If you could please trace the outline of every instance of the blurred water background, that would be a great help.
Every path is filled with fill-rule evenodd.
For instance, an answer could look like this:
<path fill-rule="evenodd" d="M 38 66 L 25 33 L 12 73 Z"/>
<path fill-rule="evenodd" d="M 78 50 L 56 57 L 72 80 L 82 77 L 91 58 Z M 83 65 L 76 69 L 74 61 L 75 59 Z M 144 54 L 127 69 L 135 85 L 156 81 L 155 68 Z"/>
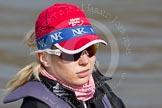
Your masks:
<path fill-rule="evenodd" d="M 117 61 L 118 64 L 115 71 L 112 76 L 114 78 L 108 82 L 117 95 L 121 97 L 125 103 L 128 108 L 162 108 L 162 20 L 162 0 L 95 0 L 84 0 L 80 1 L 68 0 L 66 2 L 74 3 L 80 6 L 87 13 L 88 17 L 92 18 L 106 26 L 112 33 L 117 43 L 118 52 L 114 52 L 114 54 L 119 53 L 119 58 Z M 27 47 L 22 41 L 26 33 L 34 26 L 34 22 L 39 12 L 44 8 L 52 4 L 57 2 L 56 0 L 0 0 L 0 54 L 1 52 L 0 61 L 0 89 L 4 89 L 6 84 L 9 79 L 15 75 L 17 71 L 26 65 L 35 60 L 33 56 L 30 56 L 30 51 Z M 110 59 L 113 54 L 109 48 L 107 50 L 104 46 L 104 51 L 98 54 L 98 65 L 106 72 L 110 64 Z M 5 105 L 0 102 L 0 108 L 10 108 L 8 107 L 17 108 L 21 101 Z M 5 95 L 1 90 L 0 92 L 0 96 L 1 102 Z M 58 2 L 63 2 L 65 1 L 61 0 Z M 103 73 L 107 75 L 110 73 Z M 111 42 L 111 38 L 109 41 Z"/>

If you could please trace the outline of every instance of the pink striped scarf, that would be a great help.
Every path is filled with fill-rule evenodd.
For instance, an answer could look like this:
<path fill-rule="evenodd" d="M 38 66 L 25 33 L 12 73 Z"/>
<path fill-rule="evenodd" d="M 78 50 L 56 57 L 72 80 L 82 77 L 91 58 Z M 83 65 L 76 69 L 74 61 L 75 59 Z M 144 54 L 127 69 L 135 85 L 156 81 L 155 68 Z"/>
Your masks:
<path fill-rule="evenodd" d="M 76 96 L 78 100 L 85 101 L 86 101 L 92 98 L 95 92 L 95 87 L 94 80 L 91 74 L 89 81 L 86 83 L 82 85 L 76 86 L 74 86 L 58 79 L 55 77 L 49 74 L 45 69 L 41 68 L 41 71 L 40 71 L 42 75 L 43 75 L 48 78 L 56 81 L 60 83 L 64 86 L 74 91 Z"/>

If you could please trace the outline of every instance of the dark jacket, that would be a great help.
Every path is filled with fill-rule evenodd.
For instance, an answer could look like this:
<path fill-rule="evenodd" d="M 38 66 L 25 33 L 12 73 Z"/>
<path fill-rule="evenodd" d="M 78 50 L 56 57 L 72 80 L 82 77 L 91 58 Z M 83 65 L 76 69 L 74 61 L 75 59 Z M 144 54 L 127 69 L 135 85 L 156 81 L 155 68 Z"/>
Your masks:
<path fill-rule="evenodd" d="M 105 81 L 106 81 L 110 78 L 108 78 L 104 76 L 99 72 L 93 72 L 93 76 L 95 83 L 96 88 L 95 93 L 93 98 L 85 102 L 87 107 L 88 108 L 124 108 L 126 107 L 124 105 L 120 98 L 117 97 L 112 91 Z M 41 82 L 42 84 L 46 86 L 51 93 L 53 93 L 58 97 L 54 97 L 54 98 L 58 98 L 59 97 L 58 101 L 60 98 L 61 102 L 59 100 L 59 104 L 60 103 L 64 106 L 63 104 L 65 103 L 69 104 L 66 106 L 73 108 L 85 108 L 83 102 L 77 100 L 76 96 L 75 96 L 74 92 L 58 83 L 55 81 L 49 79 L 41 75 L 40 74 Z M 50 108 L 48 103 L 49 99 L 48 100 L 46 103 L 44 100 L 36 98 L 32 96 L 25 96 L 22 103 L 21 108 Z M 58 106 L 57 106 L 53 108 L 63 108 Z M 56 103 L 58 103 L 57 101 Z M 109 105 L 110 104 L 112 105 Z"/>

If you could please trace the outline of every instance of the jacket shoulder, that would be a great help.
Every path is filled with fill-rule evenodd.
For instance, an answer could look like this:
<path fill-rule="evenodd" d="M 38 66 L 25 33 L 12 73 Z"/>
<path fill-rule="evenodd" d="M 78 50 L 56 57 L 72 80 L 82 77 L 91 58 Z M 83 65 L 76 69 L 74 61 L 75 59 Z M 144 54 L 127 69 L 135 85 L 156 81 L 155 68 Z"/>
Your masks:
<path fill-rule="evenodd" d="M 65 101 L 58 97 L 48 90 L 49 89 L 45 87 L 41 82 L 35 81 L 30 81 L 28 82 L 16 89 L 8 95 L 7 95 L 3 101 L 3 103 L 7 103 L 15 101 L 21 99 L 26 99 L 24 98 L 30 99 L 27 97 L 32 97 L 30 101 L 27 101 L 31 103 L 29 104 L 33 104 L 33 102 L 31 100 L 37 101 L 37 103 L 43 102 L 45 103 L 52 108 L 54 108 L 54 106 L 64 107 L 66 108 L 70 108 L 70 107 Z"/>
<path fill-rule="evenodd" d="M 100 89 L 101 91 L 105 91 L 104 92 L 108 98 L 112 106 L 112 108 L 125 108 L 125 106 L 122 100 L 113 92 L 111 88 L 105 81 L 107 81 L 113 78 L 109 77 L 107 77 L 103 75 L 103 74 L 98 71 L 94 71 L 96 72 L 93 72 L 93 76 L 96 84 L 96 88 Z"/>
<path fill-rule="evenodd" d="M 47 104 L 35 98 L 31 97 L 27 97 L 23 99 L 23 103 L 22 103 L 20 108 L 50 108 Z"/>

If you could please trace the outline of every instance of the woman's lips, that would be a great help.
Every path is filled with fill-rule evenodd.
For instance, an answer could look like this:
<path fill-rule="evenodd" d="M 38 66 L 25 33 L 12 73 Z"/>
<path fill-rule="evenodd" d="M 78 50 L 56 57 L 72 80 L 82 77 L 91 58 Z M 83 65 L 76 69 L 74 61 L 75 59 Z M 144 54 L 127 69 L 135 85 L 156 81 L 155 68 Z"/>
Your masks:
<path fill-rule="evenodd" d="M 89 69 L 83 71 L 81 71 L 77 73 L 77 74 L 79 78 L 83 78 L 87 76 L 88 76 L 89 72 Z"/>

